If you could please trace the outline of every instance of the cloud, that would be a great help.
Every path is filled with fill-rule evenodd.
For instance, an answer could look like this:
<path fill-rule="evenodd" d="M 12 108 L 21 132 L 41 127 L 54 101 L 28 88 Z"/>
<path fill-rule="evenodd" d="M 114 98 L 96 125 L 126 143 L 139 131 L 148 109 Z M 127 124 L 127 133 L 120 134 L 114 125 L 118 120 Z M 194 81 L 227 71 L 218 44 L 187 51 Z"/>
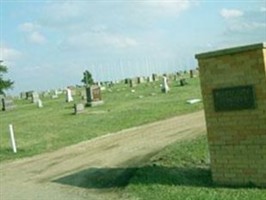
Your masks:
<path fill-rule="evenodd" d="M 235 23 L 230 26 L 229 25 L 229 30 L 231 31 L 235 31 L 239 32 L 248 31 L 260 29 L 264 29 L 265 32 L 266 24 L 266 23 L 256 22 L 237 22 L 239 23 Z"/>
<path fill-rule="evenodd" d="M 6 47 L 0 47 L 0 60 L 3 60 L 5 62 L 10 62 L 15 61 L 21 57 L 22 55 L 23 54 L 19 51 L 18 50 Z"/>
<path fill-rule="evenodd" d="M 29 22 L 25 22 L 25 23 L 19 25 L 19 30 L 21 30 L 23 32 L 32 32 L 40 28 L 40 26 Z"/>
<path fill-rule="evenodd" d="M 127 36 L 111 35 L 105 35 L 103 39 L 103 44 L 106 45 L 112 46 L 116 48 L 128 48 L 132 47 L 137 46 L 138 43 L 137 42 L 134 38 L 126 37 Z"/>
<path fill-rule="evenodd" d="M 223 43 L 228 43 L 227 40 L 230 43 L 238 44 L 249 43 L 254 43 L 261 42 L 266 40 L 266 36 L 265 31 L 266 29 L 265 12 L 262 12 L 258 9 L 254 10 L 246 10 L 244 15 L 242 17 L 238 17 L 228 20 L 225 21 L 226 28 L 223 34 L 223 37 L 225 41 Z"/>
<path fill-rule="evenodd" d="M 84 4 L 82 2 L 68 1 L 64 1 L 66 2 L 59 1 L 61 2 L 50 2 L 48 6 L 47 8 L 46 6 L 46 11 L 48 11 L 48 13 L 52 14 L 55 20 L 61 21 L 62 20 L 68 20 L 72 18 L 78 17 L 82 15 L 82 12 L 84 8 Z"/>
<path fill-rule="evenodd" d="M 33 43 L 38 44 L 44 44 L 46 42 L 46 38 L 40 33 L 36 31 L 35 32 L 31 32 L 29 36 L 28 34 L 28 40 Z"/>
<path fill-rule="evenodd" d="M 261 7 L 260 10 L 262 12 L 266 12 L 266 7 Z"/>
<path fill-rule="evenodd" d="M 234 9 L 225 9 L 225 8 L 221 10 L 220 13 L 220 14 L 223 18 L 228 19 L 236 18 L 240 17 L 244 15 L 244 12 L 240 10 Z"/>
<path fill-rule="evenodd" d="M 91 31 L 96 33 L 100 33 L 106 31 L 107 30 L 107 26 L 102 24 L 97 24 L 99 25 L 93 25 L 95 26 L 91 27 Z"/>
<path fill-rule="evenodd" d="M 68 49 L 75 48 L 82 48 L 80 49 L 88 48 L 111 48 L 122 49 L 134 47 L 138 45 L 138 43 L 136 39 L 135 38 L 123 35 L 116 34 L 109 32 L 95 32 L 97 33 L 91 32 L 83 32 L 83 33 L 67 37 L 60 45 L 67 47 Z"/>
<path fill-rule="evenodd" d="M 235 17 L 234 19 L 230 20 L 227 21 L 227 29 L 228 29 L 230 33 L 235 32 L 244 32 L 255 31 L 261 31 L 265 33 L 266 24 L 265 19 L 265 13 L 257 10 L 255 11 L 247 11 L 244 13 L 246 14 L 241 17 Z M 257 32 L 258 35 L 259 32 Z"/>
<path fill-rule="evenodd" d="M 44 44 L 47 40 L 44 35 L 40 32 L 41 26 L 39 24 L 35 24 L 30 22 L 26 22 L 24 23 L 19 25 L 19 30 L 23 32 L 24 32 L 25 35 L 28 41 L 35 44 Z"/>
<path fill-rule="evenodd" d="M 143 1 L 143 5 L 146 6 L 146 9 L 152 9 L 149 11 L 151 11 L 158 14 L 173 15 L 178 15 L 182 12 L 188 9 L 194 3 L 190 0 L 182 0 L 178 1 L 172 0 L 145 0 L 147 1 Z M 195 4 L 195 1 L 194 2 Z"/>

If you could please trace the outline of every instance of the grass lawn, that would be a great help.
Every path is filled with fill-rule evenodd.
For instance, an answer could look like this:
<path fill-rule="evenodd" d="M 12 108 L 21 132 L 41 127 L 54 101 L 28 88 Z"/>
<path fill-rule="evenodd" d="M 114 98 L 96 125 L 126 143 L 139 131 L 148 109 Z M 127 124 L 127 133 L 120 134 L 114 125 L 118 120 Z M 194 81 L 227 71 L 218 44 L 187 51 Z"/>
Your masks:
<path fill-rule="evenodd" d="M 15 100 L 17 106 L 15 110 L 5 112 L 1 110 L 0 115 L 1 122 L 0 125 L 0 161 L 13 159 L 30 156 L 51 151 L 73 144 L 93 138 L 98 136 L 128 128 L 190 112 L 196 111 L 203 108 L 202 103 L 192 104 L 187 104 L 185 100 L 193 98 L 201 98 L 201 96 L 198 78 L 188 79 L 189 86 L 180 87 L 178 82 L 170 81 L 171 92 L 167 94 L 161 93 L 160 88 L 161 82 L 145 83 L 138 85 L 134 88 L 130 88 L 129 86 L 122 83 L 106 89 L 102 94 L 105 104 L 100 106 L 86 109 L 84 113 L 77 115 L 73 115 L 73 106 L 75 102 L 77 103 L 82 101 L 80 96 L 74 96 L 74 102 L 68 103 L 65 102 L 65 96 L 61 95 L 59 99 L 41 98 L 45 107 L 38 109 L 36 105 L 31 103 L 27 100 Z M 13 153 L 10 146 L 8 124 L 13 124 L 18 150 L 17 154 Z"/>
<path fill-rule="evenodd" d="M 125 196 L 129 196 L 133 199 L 144 200 L 266 200 L 266 189 L 250 188 L 230 188 L 215 186 L 211 180 L 211 173 L 209 167 L 209 160 L 207 142 L 206 136 L 202 136 L 194 140 L 179 142 L 169 146 L 161 152 L 152 158 L 148 164 L 136 170 L 134 176 L 130 179 L 129 183 L 125 189 Z"/>

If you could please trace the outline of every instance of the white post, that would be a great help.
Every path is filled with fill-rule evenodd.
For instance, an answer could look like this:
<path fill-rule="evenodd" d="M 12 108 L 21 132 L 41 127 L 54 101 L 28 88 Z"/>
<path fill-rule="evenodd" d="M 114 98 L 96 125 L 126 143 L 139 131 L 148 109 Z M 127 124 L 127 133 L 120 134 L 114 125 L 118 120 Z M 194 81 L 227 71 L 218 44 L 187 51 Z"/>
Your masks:
<path fill-rule="evenodd" d="M 14 154 L 15 153 L 17 153 L 16 145 L 15 140 L 13 128 L 12 124 L 9 124 L 9 128 L 11 141 L 12 146 Z"/>

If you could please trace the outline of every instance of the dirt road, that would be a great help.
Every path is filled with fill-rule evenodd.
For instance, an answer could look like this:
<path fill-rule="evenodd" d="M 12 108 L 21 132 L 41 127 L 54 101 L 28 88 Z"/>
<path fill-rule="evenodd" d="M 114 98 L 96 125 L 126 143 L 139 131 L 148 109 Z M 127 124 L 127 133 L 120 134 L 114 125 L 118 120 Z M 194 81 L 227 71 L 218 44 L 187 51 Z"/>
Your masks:
<path fill-rule="evenodd" d="M 53 152 L 11 162 L 5 162 L 0 165 L 0 199 L 3 200 L 101 200 L 123 199 L 113 186 L 123 185 L 126 180 L 123 180 L 127 168 L 133 168 L 142 164 L 157 152 L 166 146 L 178 140 L 189 139 L 205 132 L 205 123 L 203 111 L 193 113 L 125 130 L 71 146 Z"/>

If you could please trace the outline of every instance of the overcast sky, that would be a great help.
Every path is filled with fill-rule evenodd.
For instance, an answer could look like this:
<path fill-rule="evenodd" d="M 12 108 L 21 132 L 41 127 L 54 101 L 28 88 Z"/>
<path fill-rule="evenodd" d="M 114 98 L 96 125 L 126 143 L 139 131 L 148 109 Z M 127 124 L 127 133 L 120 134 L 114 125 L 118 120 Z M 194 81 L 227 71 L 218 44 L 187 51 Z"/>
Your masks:
<path fill-rule="evenodd" d="M 83 71 L 88 70 L 92 72 L 94 79 L 99 81 L 119 79 L 155 73 L 174 72 L 179 70 L 195 68 L 197 64 L 194 54 L 227 47 L 257 43 L 266 41 L 266 0 L 175 0 L 129 0 L 125 1 L 111 0 L 100 1 L 92 0 L 83 1 L 35 0 L 1 0 L 1 32 L 0 57 L 9 68 L 9 72 L 5 77 L 15 81 L 15 89 L 10 93 L 17 93 L 21 91 L 34 90 L 39 91 L 47 89 L 60 88 L 70 85 L 81 84 Z"/>

